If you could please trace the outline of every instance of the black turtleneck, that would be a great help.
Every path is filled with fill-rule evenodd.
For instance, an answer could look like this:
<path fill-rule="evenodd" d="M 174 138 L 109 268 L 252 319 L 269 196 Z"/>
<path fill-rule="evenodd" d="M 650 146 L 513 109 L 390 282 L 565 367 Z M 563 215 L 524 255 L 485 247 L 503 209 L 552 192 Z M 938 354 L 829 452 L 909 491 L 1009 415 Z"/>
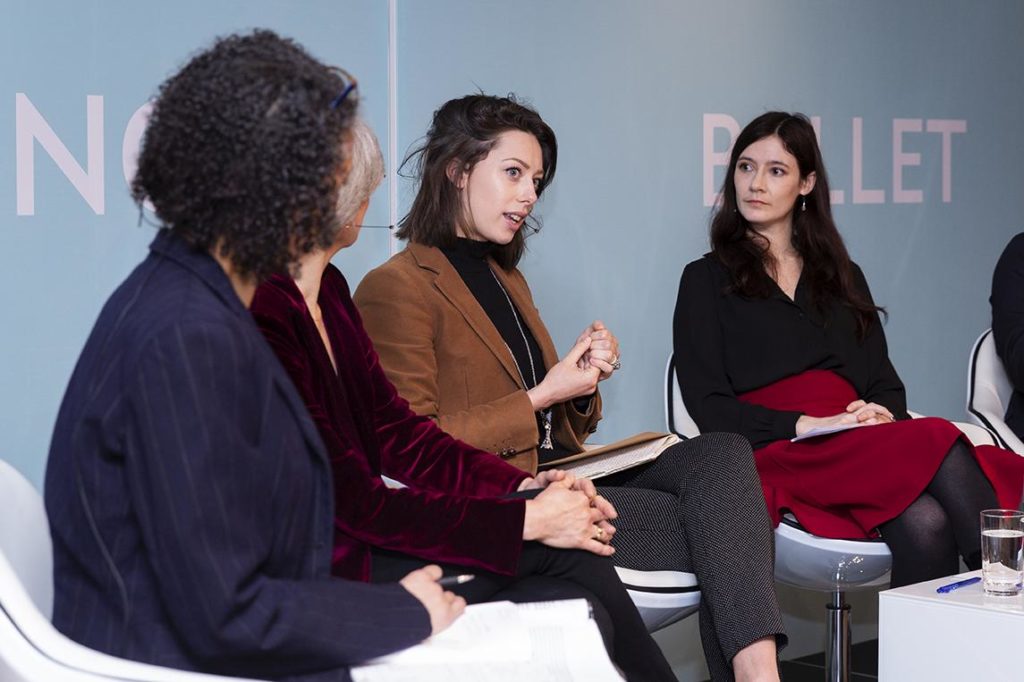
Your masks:
<path fill-rule="evenodd" d="M 541 350 L 536 340 L 493 272 L 487 258 L 498 246 L 490 242 L 458 238 L 453 247 L 441 247 L 442 251 L 490 319 L 509 349 L 520 371 L 526 388 L 532 388 L 545 378 L 547 369 L 544 365 Z M 554 441 L 554 449 L 539 449 L 539 457 L 541 463 L 566 456 L 572 452 Z M 539 442 L 543 443 L 544 433 L 542 417 L 538 415 Z"/>

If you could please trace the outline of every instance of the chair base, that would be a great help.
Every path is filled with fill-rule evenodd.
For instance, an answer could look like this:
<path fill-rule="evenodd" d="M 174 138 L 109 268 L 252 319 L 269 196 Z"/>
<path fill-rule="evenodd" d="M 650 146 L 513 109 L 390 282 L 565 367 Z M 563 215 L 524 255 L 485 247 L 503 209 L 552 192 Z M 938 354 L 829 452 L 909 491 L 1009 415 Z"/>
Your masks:
<path fill-rule="evenodd" d="M 832 594 L 832 600 L 826 607 L 828 612 L 827 635 L 827 642 L 825 654 L 826 674 L 826 682 L 848 682 L 850 669 L 851 651 L 850 621 L 851 609 L 849 604 L 845 602 L 845 592 L 835 590 Z"/>

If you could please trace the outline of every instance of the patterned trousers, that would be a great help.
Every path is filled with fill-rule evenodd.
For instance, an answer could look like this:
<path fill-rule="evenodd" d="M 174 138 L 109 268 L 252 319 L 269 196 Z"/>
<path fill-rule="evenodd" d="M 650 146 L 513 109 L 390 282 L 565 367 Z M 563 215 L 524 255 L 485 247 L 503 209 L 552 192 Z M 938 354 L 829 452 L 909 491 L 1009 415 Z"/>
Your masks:
<path fill-rule="evenodd" d="M 736 434 L 710 433 L 675 445 L 650 464 L 597 480 L 599 492 L 615 506 L 619 514 L 613 544 L 617 552 L 612 556 L 615 565 L 638 570 L 672 570 L 696 573 L 701 591 L 700 624 L 702 643 L 711 677 L 716 682 L 734 680 L 731 661 L 739 650 L 759 639 L 773 635 L 780 650 L 787 643 L 774 588 L 774 538 L 749 442 Z"/>

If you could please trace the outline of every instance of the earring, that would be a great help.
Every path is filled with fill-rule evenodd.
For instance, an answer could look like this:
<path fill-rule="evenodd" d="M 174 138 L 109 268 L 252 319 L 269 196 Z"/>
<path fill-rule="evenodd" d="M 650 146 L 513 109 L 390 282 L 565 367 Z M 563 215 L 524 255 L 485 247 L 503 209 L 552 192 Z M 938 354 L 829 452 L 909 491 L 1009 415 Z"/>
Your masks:
<path fill-rule="evenodd" d="M 353 225 L 351 224 L 353 223 L 347 223 L 343 225 L 343 229 L 351 229 Z"/>
<path fill-rule="evenodd" d="M 806 196 L 802 196 L 801 203 L 801 211 L 804 212 L 806 211 Z"/>

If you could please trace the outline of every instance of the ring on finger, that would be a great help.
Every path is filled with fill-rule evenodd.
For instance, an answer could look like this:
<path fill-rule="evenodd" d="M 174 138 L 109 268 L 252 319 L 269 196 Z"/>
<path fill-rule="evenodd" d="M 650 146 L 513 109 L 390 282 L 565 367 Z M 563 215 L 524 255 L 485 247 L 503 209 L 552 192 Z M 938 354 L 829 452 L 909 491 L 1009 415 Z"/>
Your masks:
<path fill-rule="evenodd" d="M 605 533 L 604 529 L 599 526 L 595 524 L 596 532 L 596 540 L 603 542 L 605 537 Z"/>
<path fill-rule="evenodd" d="M 616 357 L 614 361 L 610 363 L 613 369 L 617 370 L 621 369 L 621 359 L 620 357 Z"/>

